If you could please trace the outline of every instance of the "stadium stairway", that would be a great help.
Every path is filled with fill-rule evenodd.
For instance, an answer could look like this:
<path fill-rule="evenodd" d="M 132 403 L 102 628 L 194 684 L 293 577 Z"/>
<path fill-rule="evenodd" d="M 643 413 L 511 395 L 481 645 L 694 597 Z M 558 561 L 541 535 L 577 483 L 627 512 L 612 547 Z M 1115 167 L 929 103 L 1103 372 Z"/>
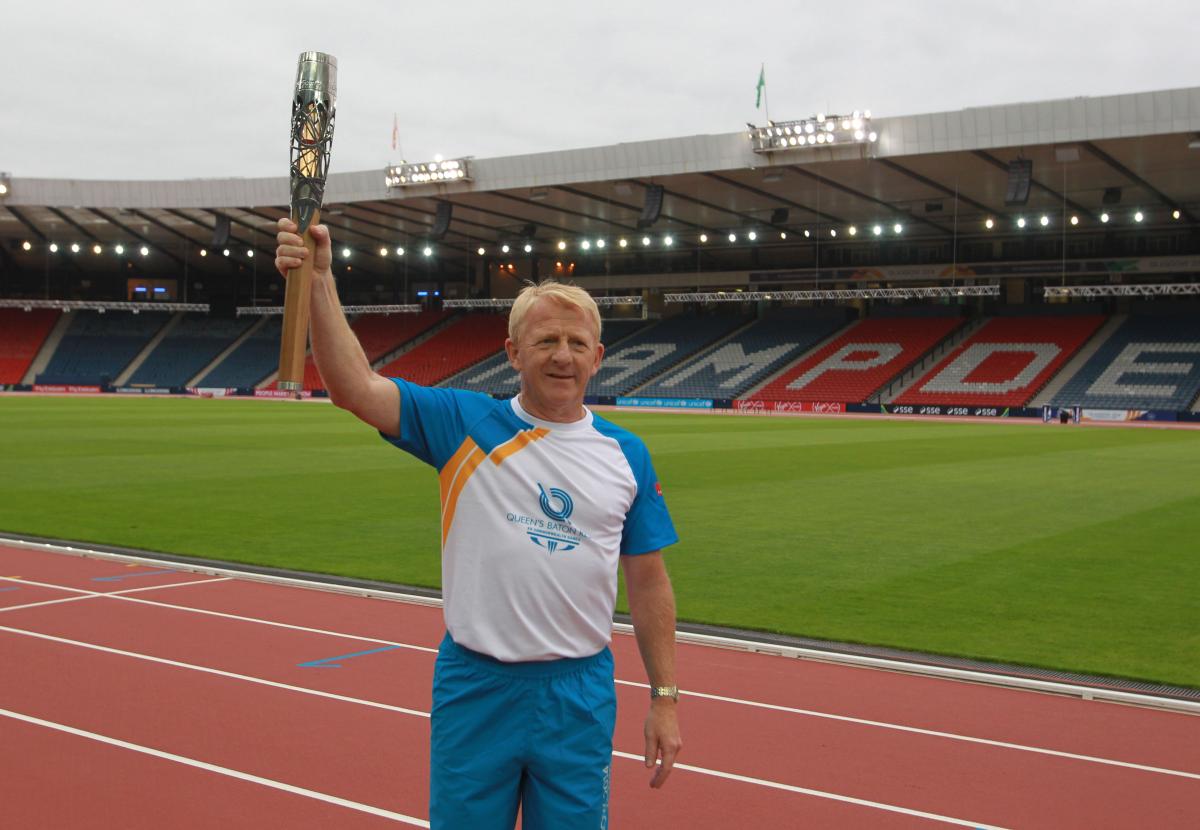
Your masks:
<path fill-rule="evenodd" d="M 146 345 L 133 360 L 117 377 L 113 382 L 113 386 L 122 386 L 126 384 L 131 376 L 139 369 L 150 355 L 167 336 L 173 330 L 177 327 L 183 317 L 183 313 L 179 312 L 171 315 L 170 319 Z"/>
<path fill-rule="evenodd" d="M 222 350 L 198 372 L 189 379 L 184 385 L 190 387 L 199 385 L 199 381 L 218 366 L 247 340 L 258 332 L 261 328 L 267 324 L 268 317 L 262 316 L 238 337 Z"/>
<path fill-rule="evenodd" d="M 903 370 L 868 398 L 869 402 L 891 403 L 903 394 L 935 364 L 946 354 L 970 337 L 986 323 L 988 318 L 977 318 L 968 321 L 932 347 L 916 361 Z"/>
<path fill-rule="evenodd" d="M 196 385 L 224 388 L 251 388 L 262 382 L 264 378 L 277 371 L 282 327 L 282 315 L 265 316 L 262 323 L 248 332 L 224 358 L 196 381 Z"/>
<path fill-rule="evenodd" d="M 19 384 L 34 362 L 58 320 L 60 313 L 57 309 L 12 309 L 0 309 L 0 367 L 0 384 Z"/>
<path fill-rule="evenodd" d="M 1033 398 L 1028 405 L 1035 408 L 1049 404 L 1061 390 L 1086 364 L 1124 322 L 1129 315 L 1119 314 L 1111 317 L 1096 333 L 1047 383 Z"/>
<path fill-rule="evenodd" d="M 44 372 L 71 324 L 70 313 L 62 313 L 47 336 L 33 361 L 20 382 L 24 384 L 33 384 L 37 375 Z"/>

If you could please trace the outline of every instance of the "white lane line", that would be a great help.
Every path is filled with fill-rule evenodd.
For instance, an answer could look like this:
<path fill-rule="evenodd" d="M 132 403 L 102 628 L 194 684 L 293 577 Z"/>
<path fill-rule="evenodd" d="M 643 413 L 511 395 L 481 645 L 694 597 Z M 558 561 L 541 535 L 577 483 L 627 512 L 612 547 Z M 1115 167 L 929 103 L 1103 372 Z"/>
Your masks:
<path fill-rule="evenodd" d="M 959 819 L 952 817 L 849 796 L 730 773 L 679 763 L 675 763 L 673 768 L 728 780 L 806 795 L 850 804 L 927 819 L 932 821 L 982 830 L 1005 830 L 1001 827 L 977 821 Z M 614 751 L 613 756 L 643 762 L 643 756 L 618 751 Z"/>
<path fill-rule="evenodd" d="M 1041 754 L 1067 759 L 1195 780 L 1200 780 L 1200 774 L 1190 772 L 1086 755 L 962 735 L 789 707 L 703 694 L 681 692 L 681 697 L 688 696 L 711 699 L 804 716 L 816 717 L 1012 750 Z M 429 718 L 428 712 L 309 688 L 154 656 L 1 625 L 0 631 L 147 661 L 325 698 L 420 717 Z M 616 684 L 640 688 L 649 688 L 644 684 L 618 680 Z"/>
<path fill-rule="evenodd" d="M 393 646 L 398 648 L 436 654 L 438 649 L 418 645 L 310 627 L 198 608 L 125 596 L 123 592 L 96 592 L 21 579 L 9 579 L 13 581 L 36 586 L 53 588 L 86 594 L 90 597 L 111 597 L 120 600 L 192 613 L 292 630 L 329 636 L 356 641 Z M 202 584 L 200 581 L 185 584 Z"/>
<path fill-rule="evenodd" d="M 140 592 L 154 591 L 184 586 L 230 581 L 232 577 L 219 577 L 217 578 L 136 588 L 113 592 L 103 592 L 85 591 L 80 595 L 13 606 L 1 607 L 0 612 L 12 611 L 108 596 L 116 596 Z M 0 576 L 0 580 L 18 582 L 28 585 L 58 589 L 59 590 L 75 592 L 84 590 L 43 583 L 37 583 L 22 579 Z"/>
<path fill-rule="evenodd" d="M 811 717 L 855 724 L 1007 749 L 1113 766 L 1161 774 L 1200 780 L 1200 774 L 1051 749 L 971 736 L 823 712 L 697 692 L 679 691 L 680 698 L 691 697 Z M 615 680 L 618 685 L 649 689 L 648 684 L 619 680 Z"/>
<path fill-rule="evenodd" d="M 0 709 L 1 716 L 80 737 L 240 780 L 395 821 L 404 824 L 427 828 L 431 825 L 428 821 L 320 792 L 167 752 L 8 710 Z"/>
<path fill-rule="evenodd" d="M 227 671 L 139 653 L 6 626 L 0 626 L 0 631 L 33 638 L 146 661 L 285 690 L 347 703 L 351 703 L 417 717 L 428 718 L 430 713 L 407 708 L 269 680 Z"/>

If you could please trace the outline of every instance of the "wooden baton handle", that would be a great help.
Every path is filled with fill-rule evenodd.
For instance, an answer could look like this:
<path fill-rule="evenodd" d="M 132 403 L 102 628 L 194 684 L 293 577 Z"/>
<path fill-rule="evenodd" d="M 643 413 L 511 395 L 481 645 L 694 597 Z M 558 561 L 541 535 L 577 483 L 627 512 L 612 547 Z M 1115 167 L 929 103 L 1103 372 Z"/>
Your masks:
<path fill-rule="evenodd" d="M 303 388 L 305 361 L 309 328 L 311 296 L 316 250 L 316 243 L 309 230 L 305 230 L 303 237 L 308 254 L 299 268 L 290 270 L 286 282 L 282 333 L 277 387 L 282 390 L 299 391 Z M 314 212 L 309 228 L 320 222 L 320 210 Z"/>

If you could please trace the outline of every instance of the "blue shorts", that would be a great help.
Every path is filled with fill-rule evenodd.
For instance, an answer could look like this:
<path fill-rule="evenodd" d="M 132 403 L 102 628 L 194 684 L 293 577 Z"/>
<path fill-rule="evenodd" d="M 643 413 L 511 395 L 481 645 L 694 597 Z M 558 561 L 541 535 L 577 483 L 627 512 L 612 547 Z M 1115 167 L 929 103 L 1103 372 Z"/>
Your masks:
<path fill-rule="evenodd" d="M 458 646 L 447 634 L 441 645 L 435 665 L 432 714 L 430 819 L 433 830 L 512 830 L 520 805 L 523 830 L 602 830 L 607 827 L 609 779 L 616 706 L 612 655 L 608 648 L 588 658 L 507 664 Z"/>

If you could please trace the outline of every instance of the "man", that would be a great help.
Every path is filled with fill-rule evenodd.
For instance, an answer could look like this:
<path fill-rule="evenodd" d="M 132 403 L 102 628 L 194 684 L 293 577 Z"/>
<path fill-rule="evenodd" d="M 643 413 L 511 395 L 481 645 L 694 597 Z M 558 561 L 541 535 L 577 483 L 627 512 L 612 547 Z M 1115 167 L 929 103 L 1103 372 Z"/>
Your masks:
<path fill-rule="evenodd" d="M 675 602 L 659 548 L 677 541 L 648 453 L 637 437 L 593 415 L 583 404 L 585 386 L 601 365 L 600 320 L 595 301 L 581 289 L 552 282 L 527 287 L 513 304 L 505 349 L 521 380 L 521 393 L 509 402 L 458 390 L 427 388 L 374 373 L 341 310 L 332 274 L 330 236 L 325 226 L 316 226 L 311 328 L 313 355 L 333 402 L 379 430 L 385 439 L 439 470 L 444 610 L 447 631 L 435 665 L 431 752 L 431 825 L 444 830 L 512 829 L 519 805 L 526 830 L 606 827 L 615 698 L 610 640 L 619 561 L 624 572 L 636 637 L 651 686 L 650 708 L 645 723 L 645 764 L 650 769 L 661 759 L 649 785 L 662 787 L 681 748 L 674 671 Z M 284 277 L 308 255 L 293 222 L 280 221 L 276 265 Z"/>

